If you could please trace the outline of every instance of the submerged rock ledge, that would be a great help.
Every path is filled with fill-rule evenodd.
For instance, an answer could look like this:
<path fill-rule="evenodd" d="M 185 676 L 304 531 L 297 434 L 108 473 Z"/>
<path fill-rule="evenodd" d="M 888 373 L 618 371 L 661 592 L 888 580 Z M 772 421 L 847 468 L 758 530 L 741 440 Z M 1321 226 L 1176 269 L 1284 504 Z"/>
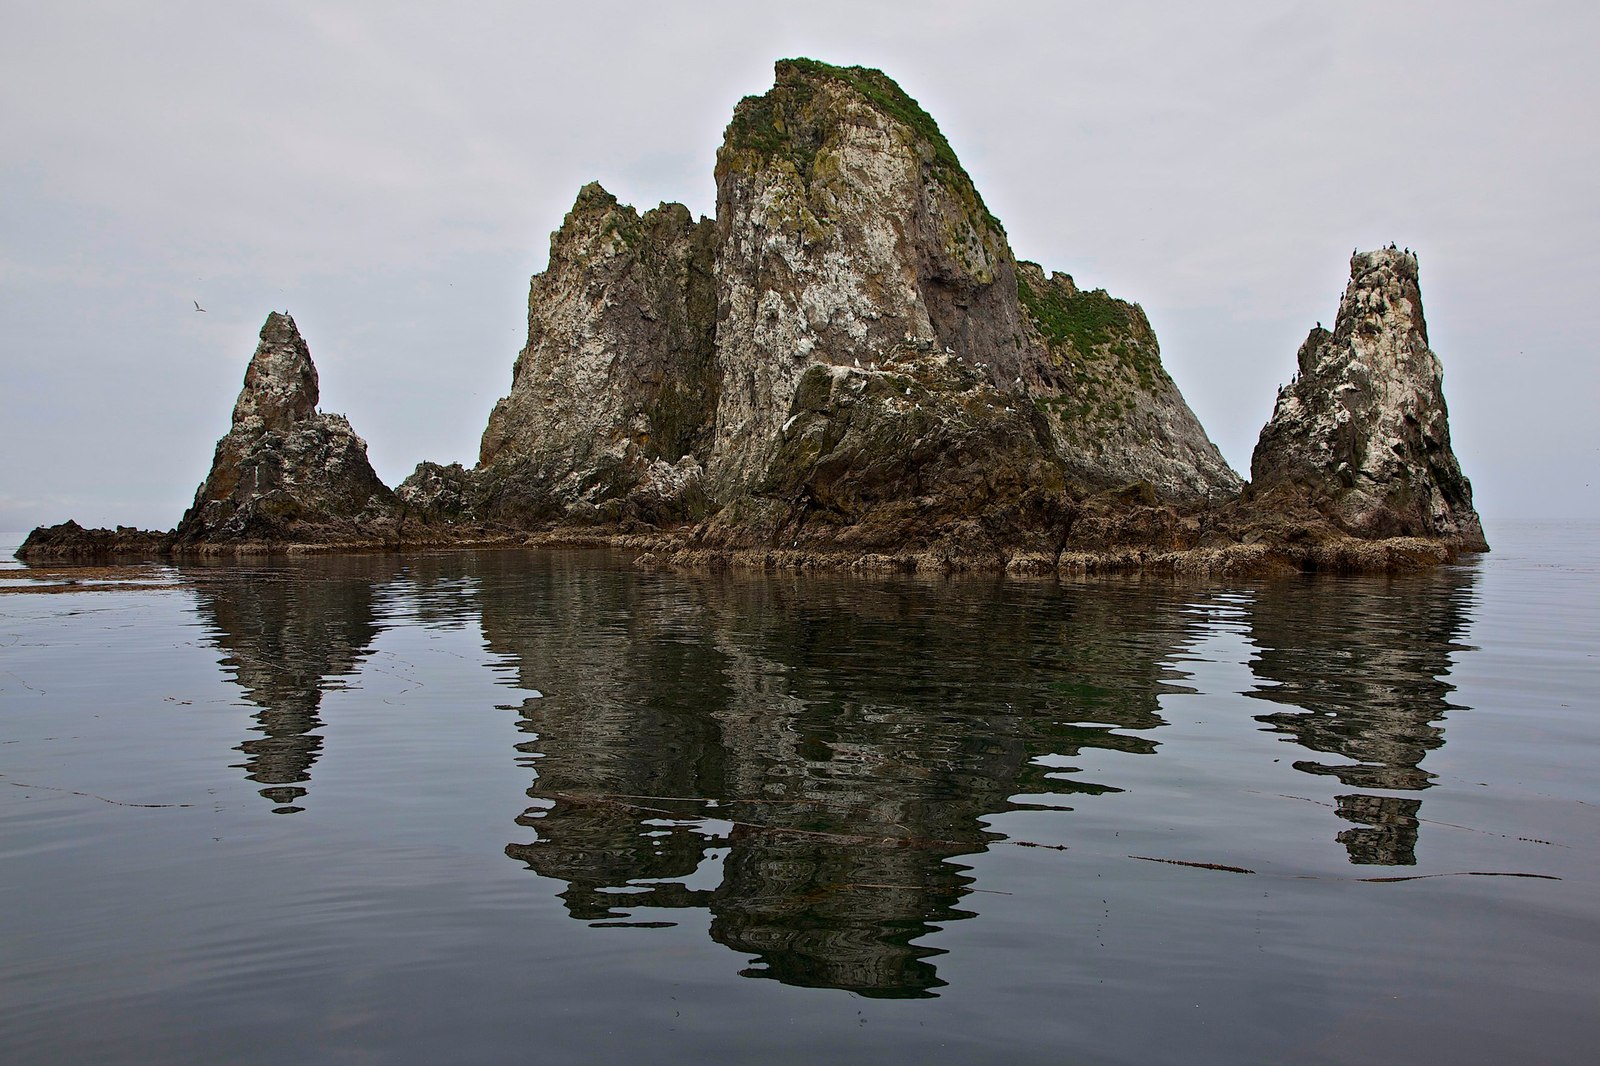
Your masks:
<path fill-rule="evenodd" d="M 24 560 L 589 543 L 633 551 L 653 566 L 1068 574 L 1123 570 L 1202 575 L 1301 570 L 1384 571 L 1437 564 L 1488 546 L 1450 441 L 1438 359 L 1428 346 L 1415 255 L 1392 247 L 1355 255 L 1333 331 L 1313 329 L 1255 450 L 1249 485 L 1230 469 L 1165 371 L 1143 309 L 1016 257 L 934 120 L 881 71 L 787 59 L 768 94 L 739 102 L 717 157 L 717 217 L 697 220 L 680 204 L 640 213 L 590 183 L 551 240 L 549 267 L 530 283 L 527 344 L 514 362 L 510 392 L 492 410 L 475 468 L 424 462 L 394 490 L 378 480 L 349 421 L 323 412 L 310 351 L 288 314 L 269 314 L 231 420 L 193 504 L 172 532 L 85 530 L 73 523 L 35 529 L 17 555 Z"/>

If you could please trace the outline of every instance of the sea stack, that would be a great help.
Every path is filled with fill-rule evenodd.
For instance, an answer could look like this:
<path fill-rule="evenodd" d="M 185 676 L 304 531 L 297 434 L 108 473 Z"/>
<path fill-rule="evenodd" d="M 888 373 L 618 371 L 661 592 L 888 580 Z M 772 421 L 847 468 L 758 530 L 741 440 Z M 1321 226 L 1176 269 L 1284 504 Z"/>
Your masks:
<path fill-rule="evenodd" d="M 1440 539 L 1468 552 L 1488 549 L 1469 484 L 1452 449 L 1439 360 L 1429 346 L 1421 298 L 1416 254 L 1391 247 L 1352 255 L 1350 276 L 1332 332 L 1316 326 L 1298 350 L 1296 379 L 1279 393 L 1274 413 L 1261 434 L 1252 458 L 1252 493 L 1261 499 L 1299 495 L 1346 533 L 1365 538 L 1409 536 Z"/>
<path fill-rule="evenodd" d="M 374 539 L 375 525 L 393 517 L 396 503 L 392 492 L 380 482 L 369 463 L 365 444 L 342 415 L 320 413 L 318 377 L 305 342 L 288 313 L 269 313 L 233 412 L 230 429 L 217 445 L 211 470 L 175 531 L 178 548 L 263 543 L 333 543 Z"/>
<path fill-rule="evenodd" d="M 945 542 L 993 561 L 1014 550 L 1055 552 L 1078 499 L 1138 484 L 1140 502 L 1186 507 L 1234 494 L 1241 487 L 1161 366 L 1158 346 L 1141 309 L 1014 259 L 1008 241 L 932 118 L 881 71 L 790 59 L 777 63 L 774 88 L 738 104 L 717 158 L 717 217 L 695 220 L 681 204 L 665 204 L 642 215 L 593 182 L 584 188 L 551 243 L 549 266 L 530 283 L 527 342 L 513 369 L 511 390 L 491 414 L 474 471 L 425 463 L 397 490 L 409 520 L 433 527 L 601 527 L 633 532 L 696 528 L 695 543 L 709 548 L 897 551 Z"/>

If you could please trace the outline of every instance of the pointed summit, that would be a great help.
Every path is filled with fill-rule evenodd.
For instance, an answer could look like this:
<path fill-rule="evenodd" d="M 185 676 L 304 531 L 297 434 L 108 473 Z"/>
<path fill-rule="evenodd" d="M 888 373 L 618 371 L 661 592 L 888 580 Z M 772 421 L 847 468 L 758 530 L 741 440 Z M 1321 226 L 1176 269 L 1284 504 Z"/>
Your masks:
<path fill-rule="evenodd" d="M 808 403 L 837 431 L 845 421 L 838 406 L 800 388 L 816 365 L 852 372 L 896 365 L 946 385 L 967 374 L 991 393 L 956 396 L 939 385 L 919 407 L 922 421 L 953 429 L 975 408 L 1008 424 L 989 427 L 1054 469 L 1039 485 L 1060 485 L 1063 469 L 1072 483 L 1090 491 L 1147 480 L 1162 498 L 1193 500 L 1233 492 L 1239 484 L 1160 366 L 1159 349 L 1142 311 L 1098 293 L 1079 294 L 1065 274 L 1052 285 L 1038 266 L 1017 263 L 1005 235 L 934 119 L 890 78 L 878 70 L 794 59 L 777 62 L 772 90 L 740 101 L 718 154 L 717 358 L 722 377 L 714 450 L 707 467 L 714 495 L 723 502 L 776 483 L 792 484 L 803 498 L 833 497 L 807 485 L 816 464 L 840 465 L 830 432 L 795 454 L 790 442 Z M 887 470 L 908 500 L 926 496 L 936 476 L 913 457 L 931 455 L 933 435 L 914 450 L 888 444 L 902 435 L 873 428 L 886 414 L 856 411 L 849 418 L 865 439 L 850 461 L 881 483 Z M 983 498 L 988 490 L 952 482 L 949 470 L 936 478 L 957 497 Z M 960 477 L 986 483 L 991 474 L 982 462 L 961 467 Z M 898 387 L 902 400 L 917 393 L 909 380 Z M 973 452 L 1001 461 L 987 446 Z M 963 453 L 958 433 L 948 447 Z M 1033 467 L 1018 454 L 1013 465 Z"/>
<path fill-rule="evenodd" d="M 307 346 L 289 314 L 274 311 L 269 314 L 260 332 L 259 343 L 246 371 L 243 388 L 233 410 L 232 421 L 235 426 L 243 426 L 257 420 L 264 429 L 287 430 L 291 425 L 314 415 L 319 399 L 318 377 Z"/>
<path fill-rule="evenodd" d="M 736 108 L 718 155 L 719 178 L 724 166 L 731 169 L 758 159 L 762 164 L 788 163 L 808 185 L 816 177 L 829 178 L 827 161 L 838 132 L 828 127 L 869 109 L 881 130 L 892 133 L 895 142 L 911 149 L 936 182 L 980 216 L 984 224 L 1004 234 L 998 220 L 990 215 L 973 183 L 934 119 L 890 77 L 877 69 L 858 66 L 842 67 L 811 59 L 797 58 L 778 61 L 774 66 L 775 84 L 767 94 L 744 98 Z M 824 162 L 822 174 L 816 170 L 819 158 Z"/>
<path fill-rule="evenodd" d="M 1351 274 L 1332 332 L 1316 326 L 1298 351 L 1298 379 L 1280 392 L 1274 414 L 1262 432 L 1252 459 L 1252 487 L 1260 491 L 1287 485 L 1309 491 L 1319 507 L 1341 527 L 1360 536 L 1421 536 L 1447 539 L 1467 550 L 1487 550 L 1471 488 L 1452 449 L 1439 360 L 1429 346 L 1415 253 L 1391 247 L 1352 255 Z"/>
<path fill-rule="evenodd" d="M 594 182 L 584 186 L 551 242 L 548 269 L 530 281 L 527 343 L 516 359 L 510 393 L 496 403 L 482 438 L 478 471 L 465 491 L 466 508 L 480 517 L 523 524 L 567 511 L 615 522 L 642 509 L 658 520 L 689 518 L 681 490 L 699 479 L 699 459 L 709 448 L 717 385 L 712 350 L 718 304 L 713 280 L 714 225 L 672 202 L 641 214 Z M 398 490 L 407 501 L 430 495 L 424 483 L 441 472 L 421 469 Z"/>
<path fill-rule="evenodd" d="M 370 540 L 379 535 L 373 526 L 392 516 L 394 494 L 379 481 L 368 460 L 365 444 L 342 415 L 318 413 L 318 377 L 305 342 L 288 314 L 273 312 L 267 317 L 234 409 L 230 430 L 219 440 L 210 472 L 175 531 L 178 546 L 239 544 L 268 545 L 278 542 L 323 543 Z"/>

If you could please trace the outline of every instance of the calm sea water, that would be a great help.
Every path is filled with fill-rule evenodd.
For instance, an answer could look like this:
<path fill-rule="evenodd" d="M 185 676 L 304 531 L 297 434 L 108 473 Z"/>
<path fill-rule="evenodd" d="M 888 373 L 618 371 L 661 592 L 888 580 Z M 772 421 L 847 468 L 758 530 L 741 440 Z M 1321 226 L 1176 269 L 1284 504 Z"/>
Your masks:
<path fill-rule="evenodd" d="M 317 559 L 269 565 L 151 568 L 140 586 L 0 595 L 0 1061 L 23 1062 L 1090 1062 L 1585 1062 L 1600 1039 L 1600 529 L 1527 527 L 1494 531 L 1497 552 L 1460 566 L 1403 578 L 1277 580 L 1230 586 L 1130 579 L 1076 583 L 643 574 L 610 554 L 497 552 Z M 33 584 L 13 566 L 0 586 Z"/>

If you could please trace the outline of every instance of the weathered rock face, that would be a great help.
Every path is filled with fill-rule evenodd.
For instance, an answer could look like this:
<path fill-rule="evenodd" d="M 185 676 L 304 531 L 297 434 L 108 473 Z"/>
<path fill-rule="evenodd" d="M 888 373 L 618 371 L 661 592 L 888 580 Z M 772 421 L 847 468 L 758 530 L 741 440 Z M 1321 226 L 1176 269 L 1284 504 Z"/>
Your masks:
<path fill-rule="evenodd" d="M 1080 291 L 1065 273 L 1046 274 L 1036 263 L 1017 263 L 1018 296 L 1043 349 L 1042 358 L 1030 366 L 1022 382 L 1047 417 L 1057 449 L 1071 478 L 1089 486 L 1118 487 L 1141 482 L 1149 484 L 1160 498 L 1179 501 L 1219 499 L 1237 492 L 1243 483 L 1211 441 L 1161 363 L 1158 342 L 1142 309 L 1098 290 Z"/>
<path fill-rule="evenodd" d="M 748 546 L 767 544 L 894 551 L 958 535 L 970 550 L 994 551 L 1026 544 L 1044 552 L 1058 550 L 1066 503 L 1064 474 L 1042 417 L 1013 393 L 994 388 L 985 375 L 951 355 L 913 344 L 897 346 L 868 368 L 812 363 L 801 377 L 763 477 L 719 514 L 708 535 L 724 543 Z"/>
<path fill-rule="evenodd" d="M 1262 432 L 1252 458 L 1252 492 L 1303 492 L 1338 526 L 1358 536 L 1419 536 L 1446 539 L 1468 550 L 1487 550 L 1470 486 L 1452 450 L 1439 361 L 1429 347 L 1414 253 L 1389 248 L 1352 256 L 1351 275 L 1332 332 L 1315 327 L 1299 350 L 1297 378 L 1280 392 L 1274 414 Z"/>
<path fill-rule="evenodd" d="M 289 315 L 269 313 L 233 412 L 231 428 L 217 446 L 211 471 L 175 531 L 178 544 L 289 540 L 312 543 L 367 536 L 366 525 L 391 517 L 395 504 L 393 493 L 380 482 L 368 461 L 365 444 L 342 415 L 317 413 L 318 379 L 306 345 Z"/>
<path fill-rule="evenodd" d="M 1015 262 L 1005 237 L 932 119 L 881 72 L 797 60 L 779 62 L 772 91 L 740 102 L 717 158 L 718 219 L 695 222 L 681 205 L 665 205 L 641 216 L 596 185 L 587 186 L 552 241 L 549 268 L 530 285 L 528 342 L 485 432 L 477 470 L 457 473 L 425 464 L 399 490 L 411 516 L 532 527 L 551 520 L 672 526 L 721 510 L 706 536 L 720 544 L 844 537 L 876 544 L 981 519 L 991 531 L 1025 527 L 1049 541 L 1062 498 L 1143 481 L 1164 500 L 1191 501 L 1236 490 L 1239 484 L 1161 369 L 1154 337 L 1139 310 Z"/>
<path fill-rule="evenodd" d="M 1246 494 L 1163 368 L 1158 343 L 1142 308 L 1017 259 L 932 117 L 880 71 L 791 59 L 777 64 L 774 88 L 738 104 L 717 158 L 717 218 L 696 220 L 677 203 L 639 214 L 596 184 L 587 185 L 551 241 L 549 267 L 530 282 L 527 343 L 484 432 L 476 468 L 423 462 L 393 494 L 376 480 L 361 442 L 341 416 L 317 414 L 317 374 L 290 318 L 271 314 L 212 469 L 174 535 L 177 549 L 207 545 L 504 543 L 529 538 L 611 540 L 684 562 L 743 559 L 766 565 L 1008 569 L 1029 572 L 1114 567 L 1241 572 L 1266 568 L 1377 570 L 1427 565 L 1485 545 L 1468 484 L 1451 450 L 1437 359 L 1429 349 L 1412 255 L 1393 250 L 1357 255 L 1334 331 L 1315 330 L 1300 351 L 1300 373 L 1260 437 Z M 100 555 L 129 536 L 59 527 L 29 539 L 36 553 Z"/>
<path fill-rule="evenodd" d="M 528 342 L 514 366 L 512 392 L 496 405 L 483 438 L 473 494 L 481 517 L 529 521 L 565 514 L 613 518 L 633 495 L 640 506 L 695 479 L 699 460 L 709 448 L 719 385 L 713 350 L 716 300 L 713 278 L 713 224 L 707 220 L 694 221 L 682 204 L 665 204 L 641 216 L 595 183 L 583 188 L 560 230 L 553 235 L 548 269 L 533 279 L 530 290 Z"/>
<path fill-rule="evenodd" d="M 1003 234 L 932 119 L 891 80 L 876 71 L 795 60 L 777 63 L 775 88 L 739 103 L 718 155 L 717 272 L 719 295 L 716 356 L 723 381 L 710 472 L 718 500 L 730 499 L 760 481 L 781 443 L 780 428 L 788 416 L 799 379 L 813 363 L 871 368 L 906 343 L 954 353 L 973 366 L 984 364 L 993 383 L 1011 382 L 1020 371 L 1025 327 L 1017 302 L 1013 262 Z"/>
<path fill-rule="evenodd" d="M 400 503 L 404 520 L 416 520 L 425 524 L 452 524 L 477 520 L 475 505 L 477 498 L 475 474 L 458 463 L 445 465 L 423 460 L 395 489 L 395 494 Z"/>
<path fill-rule="evenodd" d="M 798 60 L 779 62 L 773 90 L 740 102 L 718 157 L 717 360 L 722 377 L 715 444 L 707 464 L 714 498 L 730 506 L 717 525 L 759 536 L 776 512 L 785 537 L 803 507 L 839 525 L 880 525 L 871 538 L 937 530 L 945 520 L 984 517 L 990 527 L 1012 527 L 1022 512 L 1033 512 L 1047 541 L 1056 520 L 1039 518 L 1038 499 L 1147 481 L 1162 499 L 1187 502 L 1235 492 L 1240 485 L 1160 366 L 1159 351 L 1142 311 L 1015 261 L 1006 239 L 932 119 L 892 81 L 877 71 Z M 752 521 L 761 500 L 777 504 Z"/>

